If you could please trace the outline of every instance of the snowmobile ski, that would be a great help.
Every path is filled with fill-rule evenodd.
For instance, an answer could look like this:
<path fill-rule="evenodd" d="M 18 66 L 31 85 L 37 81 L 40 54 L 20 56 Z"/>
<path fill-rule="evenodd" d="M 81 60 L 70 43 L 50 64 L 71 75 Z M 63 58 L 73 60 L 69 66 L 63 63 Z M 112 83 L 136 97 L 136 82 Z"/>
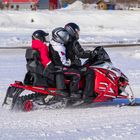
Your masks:
<path fill-rule="evenodd" d="M 131 104 L 133 103 L 130 103 L 126 104 L 120 104 L 119 107 L 130 106 L 128 107 L 140 106 L 140 103 L 135 103 Z"/>

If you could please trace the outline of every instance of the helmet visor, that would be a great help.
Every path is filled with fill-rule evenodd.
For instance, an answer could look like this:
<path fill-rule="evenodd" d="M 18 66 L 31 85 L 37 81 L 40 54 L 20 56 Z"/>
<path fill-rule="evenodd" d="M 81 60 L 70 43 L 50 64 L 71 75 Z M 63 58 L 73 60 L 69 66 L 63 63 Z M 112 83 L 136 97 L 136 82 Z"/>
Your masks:
<path fill-rule="evenodd" d="M 81 31 L 76 29 L 75 32 L 76 30 L 75 36 L 76 34 L 76 39 L 79 39 L 80 32 Z"/>
<path fill-rule="evenodd" d="M 67 44 L 69 40 L 70 36 L 69 38 L 69 34 L 65 34 L 65 35 L 62 40 L 64 41 L 64 44 Z"/>

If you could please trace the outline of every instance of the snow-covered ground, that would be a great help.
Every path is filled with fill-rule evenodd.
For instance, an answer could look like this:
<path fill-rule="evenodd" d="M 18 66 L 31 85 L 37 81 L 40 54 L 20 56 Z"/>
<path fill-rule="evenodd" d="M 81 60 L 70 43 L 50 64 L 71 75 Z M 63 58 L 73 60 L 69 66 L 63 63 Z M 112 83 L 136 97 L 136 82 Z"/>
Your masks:
<path fill-rule="evenodd" d="M 140 25 L 139 27 L 140 19 L 140 11 L 118 11 L 112 10 L 108 11 L 96 10 L 93 5 L 88 5 L 84 8 L 81 2 L 77 1 L 77 2 L 70 6 L 65 9 L 56 10 L 52 11 L 45 10 L 41 11 L 0 11 L 0 47 L 9 47 L 26 46 L 30 46 L 31 42 L 31 36 L 34 31 L 38 29 L 42 29 L 51 34 L 51 30 L 59 26 L 63 26 L 69 22 L 73 22 L 77 23 L 80 27 L 81 31 L 80 42 L 83 44 L 92 44 L 96 45 L 103 44 L 107 44 L 134 43 L 140 43 Z"/>
<path fill-rule="evenodd" d="M 122 100 L 117 100 L 113 102 L 92 105 L 80 108 L 70 108 L 39 110 L 27 113 L 23 112 L 12 112 L 1 107 L 0 108 L 0 140 L 67 140 L 128 140 L 132 139 L 136 140 L 140 140 L 140 107 L 117 107 L 118 103 L 127 102 Z M 140 11 L 100 11 L 96 10 L 91 6 L 83 10 L 82 4 L 78 2 L 74 5 L 65 9 L 50 11 L 0 11 L 0 47 L 15 47 L 30 46 L 31 42 L 31 34 L 38 29 L 42 29 L 50 33 L 55 27 L 62 26 L 69 22 L 75 22 L 80 26 L 81 30 L 80 42 L 83 44 L 92 44 L 97 45 L 101 44 L 124 43 L 140 43 Z M 24 49 L 0 49 L 0 106 L 4 99 L 7 87 L 16 80 L 20 80 L 22 81 L 26 72 L 25 51 Z M 140 102 L 140 63 L 140 47 L 132 47 L 130 48 L 108 48 L 106 49 L 110 56 L 114 65 L 123 71 L 128 77 L 136 98 Z M 84 49 L 93 49 L 92 47 Z"/>
<path fill-rule="evenodd" d="M 41 139 L 42 140 L 113 140 L 127 140 L 131 139 L 138 140 L 140 139 L 140 135 L 139 131 L 140 127 L 140 107 L 118 107 L 118 103 L 122 103 L 127 101 L 117 100 L 112 102 L 91 105 L 86 107 L 78 108 L 68 108 L 40 110 L 29 112 L 28 113 L 22 112 L 12 112 L 4 108 L 0 107 L 0 140 L 37 140 Z M 25 63 L 26 65 L 25 56 L 25 49 L 5 49 L 7 50 L 1 49 L 0 50 L 0 105 L 3 102 L 5 95 L 7 87 L 16 80 L 23 80 L 26 70 Z M 110 48 L 106 49 L 110 56 L 114 65 L 119 68 L 129 77 L 132 88 L 138 101 L 140 102 L 140 79 L 140 47 L 133 47 L 131 48 Z"/>

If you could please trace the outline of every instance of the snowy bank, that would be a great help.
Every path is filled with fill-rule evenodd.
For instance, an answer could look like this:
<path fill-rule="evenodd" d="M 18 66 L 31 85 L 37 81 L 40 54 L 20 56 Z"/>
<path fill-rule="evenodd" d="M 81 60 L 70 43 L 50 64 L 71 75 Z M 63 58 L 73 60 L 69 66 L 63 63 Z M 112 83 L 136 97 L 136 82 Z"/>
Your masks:
<path fill-rule="evenodd" d="M 69 22 L 76 22 L 80 27 L 81 31 L 80 42 L 84 44 L 109 44 L 136 43 L 140 42 L 140 25 L 139 27 L 140 19 L 140 13 L 137 11 L 99 11 L 91 8 L 90 10 L 69 10 L 63 9 L 51 11 L 46 10 L 42 11 L 0 11 L 0 47 L 4 47 L 29 46 L 31 42 L 31 35 L 34 31 L 38 29 L 42 29 L 50 33 L 55 27 L 62 26 Z"/>
<path fill-rule="evenodd" d="M 118 102 L 117 100 L 112 102 L 103 103 L 88 105 L 85 107 L 61 109 L 46 109 L 38 110 L 30 112 L 12 112 L 0 106 L 0 140 L 128 140 L 132 138 L 135 140 L 140 140 L 140 107 L 118 107 L 119 100 Z M 15 49 L 17 50 L 9 49 L 5 49 L 7 50 L 0 49 L 0 79 L 0 104 L 2 104 L 5 96 L 7 87 L 16 80 L 23 80 L 26 72 L 25 49 Z M 108 48 L 106 49 L 109 54 L 114 65 L 119 68 L 127 75 L 129 79 L 136 98 L 140 101 L 140 62 L 140 57 L 138 56 L 140 52 L 140 47 L 133 47 L 131 48 Z M 121 104 L 125 101 L 120 100 Z"/>

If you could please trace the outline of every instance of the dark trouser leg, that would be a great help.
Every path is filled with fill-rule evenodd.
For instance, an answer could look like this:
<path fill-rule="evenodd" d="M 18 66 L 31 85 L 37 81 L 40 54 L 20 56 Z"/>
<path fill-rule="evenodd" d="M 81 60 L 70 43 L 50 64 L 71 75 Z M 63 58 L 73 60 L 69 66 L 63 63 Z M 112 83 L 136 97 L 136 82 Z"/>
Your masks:
<path fill-rule="evenodd" d="M 50 87 L 56 87 L 55 75 L 51 73 L 48 75 L 47 76 L 47 82 Z"/>
<path fill-rule="evenodd" d="M 77 93 L 79 85 L 80 77 L 76 76 L 78 75 L 73 75 L 71 79 L 70 86 L 70 93 Z"/>
<path fill-rule="evenodd" d="M 77 70 L 72 68 L 70 68 L 65 72 L 66 78 L 67 76 L 70 80 L 70 84 L 69 89 L 70 94 L 73 93 L 77 93 L 77 92 L 79 88 L 80 74 L 81 73 Z"/>
<path fill-rule="evenodd" d="M 85 79 L 85 84 L 84 93 L 85 97 L 93 97 L 94 89 L 94 72 L 92 70 L 88 69 L 87 72 L 84 73 Z"/>
<path fill-rule="evenodd" d="M 56 76 L 56 85 L 57 89 L 66 89 L 65 81 L 64 78 L 64 74 L 62 73 L 57 73 Z"/>

